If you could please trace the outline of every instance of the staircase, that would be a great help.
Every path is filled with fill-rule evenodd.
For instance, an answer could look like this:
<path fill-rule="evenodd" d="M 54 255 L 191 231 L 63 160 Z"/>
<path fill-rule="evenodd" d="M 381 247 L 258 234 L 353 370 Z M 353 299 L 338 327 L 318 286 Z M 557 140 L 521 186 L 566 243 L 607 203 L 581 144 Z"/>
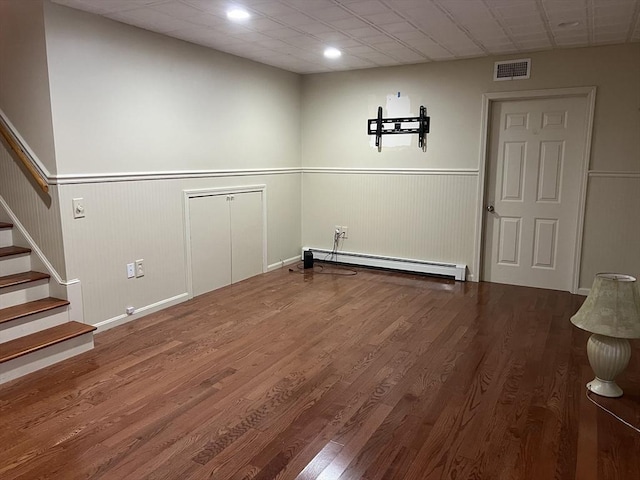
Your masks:
<path fill-rule="evenodd" d="M 0 222 L 0 385 L 93 348 L 93 332 L 96 327 L 69 320 L 68 300 L 49 297 L 49 274 L 31 271 L 31 249 L 13 245 L 13 224 Z"/>

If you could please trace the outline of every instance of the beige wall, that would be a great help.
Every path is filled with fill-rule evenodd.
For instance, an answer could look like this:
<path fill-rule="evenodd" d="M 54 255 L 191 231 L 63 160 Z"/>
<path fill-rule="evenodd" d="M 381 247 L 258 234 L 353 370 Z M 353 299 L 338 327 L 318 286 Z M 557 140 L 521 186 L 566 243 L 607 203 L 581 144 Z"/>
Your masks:
<path fill-rule="evenodd" d="M 47 65 L 47 55 L 45 41 L 45 31 L 42 0 L 18 1 L 2 0 L 0 4 L 0 108 L 20 133 L 46 169 L 51 173 L 55 173 L 56 169 Z"/>
<path fill-rule="evenodd" d="M 289 167 L 300 165 L 300 77 L 294 74 L 61 6 L 46 3 L 46 21 L 52 108 L 59 170 L 61 174 L 99 174 L 104 173 Z"/>
<path fill-rule="evenodd" d="M 352 252 L 364 247 L 373 252 L 435 261 L 453 261 L 471 266 L 474 250 L 473 239 L 459 239 L 458 235 L 469 235 L 467 209 L 477 210 L 478 170 L 480 163 L 482 93 L 595 85 L 598 89 L 590 170 L 640 173 L 640 44 L 630 45 L 542 52 L 526 55 L 532 59 L 531 79 L 502 82 L 492 82 L 493 63 L 498 58 L 488 58 L 336 73 L 308 75 L 303 78 L 303 165 L 305 169 L 303 184 L 303 244 L 310 246 L 331 248 L 333 227 L 357 218 L 358 228 L 351 228 L 342 248 Z M 595 248 L 592 239 L 597 238 L 602 216 L 591 207 L 598 201 L 600 212 L 610 211 L 606 224 L 613 228 L 637 222 L 637 211 L 632 208 L 614 209 L 615 201 L 606 193 L 617 191 L 616 181 L 640 186 L 638 178 L 627 175 L 605 183 L 596 194 L 594 180 L 589 181 L 584 250 L 580 286 L 589 287 L 594 271 L 614 269 L 624 265 L 628 273 L 640 275 L 640 249 L 619 250 L 617 243 L 631 244 L 639 240 L 628 227 L 615 231 L 625 240 L 599 239 Z M 420 151 L 413 135 L 411 147 L 383 147 L 381 153 L 371 147 L 365 120 L 375 117 L 378 105 L 386 105 L 386 95 L 398 93 L 409 97 L 413 115 L 417 114 L 420 105 L 425 105 L 432 120 L 427 153 Z M 421 169 L 420 175 L 432 175 L 432 185 L 416 190 L 407 187 L 408 180 L 396 181 L 398 173 L 411 174 L 410 169 Z M 394 169 L 387 180 L 367 182 L 369 173 L 357 173 L 361 169 Z M 327 188 L 326 172 L 314 171 L 317 167 L 349 170 L 332 172 L 349 178 Z M 458 168 L 476 173 L 466 182 L 454 182 L 450 177 L 459 175 Z M 630 187 L 628 191 L 634 203 L 640 194 L 640 188 Z M 389 221 L 401 233 L 389 240 Z M 425 239 L 423 223 L 438 234 Z M 462 201 L 466 216 L 456 210 Z M 423 209 L 416 224 L 416 206 Z M 472 278 L 477 279 L 477 272 L 470 270 Z M 441 192 L 436 201 L 433 192 Z"/>

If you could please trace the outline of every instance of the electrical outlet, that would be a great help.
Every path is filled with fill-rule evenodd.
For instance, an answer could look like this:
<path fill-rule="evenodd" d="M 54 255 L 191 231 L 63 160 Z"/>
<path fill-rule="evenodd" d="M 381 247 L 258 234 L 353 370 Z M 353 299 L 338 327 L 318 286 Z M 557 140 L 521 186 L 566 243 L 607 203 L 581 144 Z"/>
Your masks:
<path fill-rule="evenodd" d="M 126 314 L 129 315 L 133 315 L 135 312 L 135 308 L 131 306 L 127 307 L 126 308 Z"/>
<path fill-rule="evenodd" d="M 135 277 L 135 268 L 134 263 L 128 263 L 127 266 L 127 278 L 129 279 Z"/>
<path fill-rule="evenodd" d="M 135 276 L 138 278 L 144 276 L 144 270 L 143 259 L 140 259 L 135 261 Z"/>
<path fill-rule="evenodd" d="M 340 236 L 341 236 L 342 232 L 342 227 L 338 225 L 335 225 L 334 230 L 334 234 Z"/>
<path fill-rule="evenodd" d="M 342 233 L 342 237 L 343 239 L 347 239 L 348 237 L 348 228 L 347 226 L 343 226 L 341 227 Z"/>

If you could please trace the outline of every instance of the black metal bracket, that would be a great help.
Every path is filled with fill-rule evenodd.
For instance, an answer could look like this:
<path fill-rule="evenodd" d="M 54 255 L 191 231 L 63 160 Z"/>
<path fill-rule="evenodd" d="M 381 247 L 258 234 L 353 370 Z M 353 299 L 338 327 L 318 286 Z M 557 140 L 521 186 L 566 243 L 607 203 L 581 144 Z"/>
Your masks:
<path fill-rule="evenodd" d="M 397 134 L 418 134 L 418 144 L 419 148 L 424 149 L 426 145 L 426 135 L 430 130 L 430 117 L 426 115 L 427 111 L 424 106 L 420 106 L 420 115 L 417 117 L 382 118 L 382 107 L 379 105 L 377 118 L 372 119 L 368 119 L 368 134 L 376 136 L 375 146 L 380 148 L 380 142 L 382 135 Z M 408 127 L 402 128 L 402 123 L 418 123 L 418 127 Z M 394 129 L 387 129 L 383 128 L 383 124 L 394 124 Z"/>

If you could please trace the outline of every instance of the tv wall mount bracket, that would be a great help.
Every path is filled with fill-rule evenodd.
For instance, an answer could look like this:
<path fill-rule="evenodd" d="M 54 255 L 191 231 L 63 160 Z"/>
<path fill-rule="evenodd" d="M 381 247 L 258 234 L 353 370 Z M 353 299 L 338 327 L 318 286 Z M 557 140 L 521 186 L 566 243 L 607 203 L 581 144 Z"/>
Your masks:
<path fill-rule="evenodd" d="M 427 110 L 424 106 L 420 106 L 420 115 L 415 117 L 383 118 L 382 114 L 383 110 L 379 105 L 378 110 L 377 118 L 372 119 L 368 119 L 368 135 L 376 135 L 375 145 L 381 150 L 381 137 L 385 135 L 410 134 L 418 134 L 418 147 L 423 150 L 426 150 L 426 136 L 430 130 L 430 118 L 427 114 Z M 417 123 L 417 126 L 407 127 L 402 126 L 407 123 Z M 393 124 L 393 128 L 383 128 L 384 124 Z"/>

